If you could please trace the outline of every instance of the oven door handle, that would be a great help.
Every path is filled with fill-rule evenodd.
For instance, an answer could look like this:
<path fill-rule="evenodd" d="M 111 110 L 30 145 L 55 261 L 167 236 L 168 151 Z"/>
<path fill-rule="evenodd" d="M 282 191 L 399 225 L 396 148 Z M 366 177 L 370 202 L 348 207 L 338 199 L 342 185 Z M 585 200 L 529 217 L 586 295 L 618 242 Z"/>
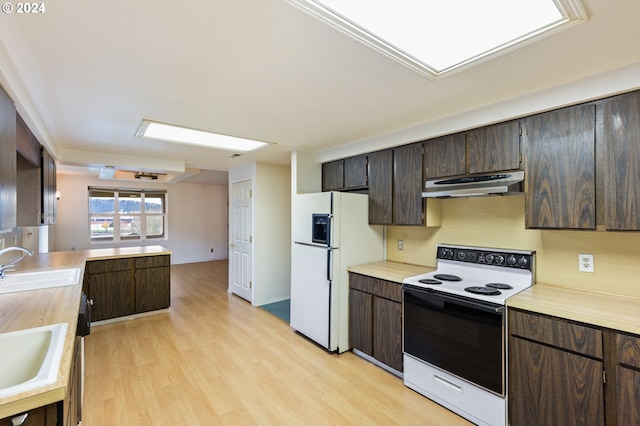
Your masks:
<path fill-rule="evenodd" d="M 405 284 L 404 283 L 403 288 L 405 292 L 409 293 L 415 297 L 424 300 L 430 298 L 439 299 L 450 303 L 493 313 L 502 313 L 505 311 L 505 307 L 499 304 L 488 302 L 479 301 L 465 297 L 451 294 L 429 288 L 421 288 Z"/>

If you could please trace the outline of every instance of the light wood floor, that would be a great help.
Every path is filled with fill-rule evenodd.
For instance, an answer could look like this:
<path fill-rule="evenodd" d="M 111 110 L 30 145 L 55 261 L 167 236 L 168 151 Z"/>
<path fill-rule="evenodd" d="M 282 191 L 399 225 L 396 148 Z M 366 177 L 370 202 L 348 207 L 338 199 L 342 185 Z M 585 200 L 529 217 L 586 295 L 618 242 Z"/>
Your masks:
<path fill-rule="evenodd" d="M 378 425 L 469 425 L 465 420 L 405 387 L 402 380 L 349 352 L 340 355 L 330 354 L 294 332 L 285 322 L 233 295 L 227 293 L 227 261 L 216 261 L 172 266 L 171 312 L 137 319 L 94 327 L 85 341 L 85 392 L 82 425 L 205 425 L 224 424 L 247 425 Z"/>

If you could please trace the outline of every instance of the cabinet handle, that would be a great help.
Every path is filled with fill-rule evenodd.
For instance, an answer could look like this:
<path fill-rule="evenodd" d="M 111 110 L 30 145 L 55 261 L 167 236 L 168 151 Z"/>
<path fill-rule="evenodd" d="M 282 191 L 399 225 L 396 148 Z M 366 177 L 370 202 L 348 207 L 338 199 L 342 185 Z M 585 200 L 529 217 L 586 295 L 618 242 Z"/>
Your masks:
<path fill-rule="evenodd" d="M 19 426 L 23 425 L 26 420 L 28 416 L 28 413 L 24 413 L 22 414 L 12 418 L 11 421 L 13 426 Z"/>
<path fill-rule="evenodd" d="M 93 299 L 87 299 L 87 304 L 93 306 L 94 304 L 94 303 Z"/>

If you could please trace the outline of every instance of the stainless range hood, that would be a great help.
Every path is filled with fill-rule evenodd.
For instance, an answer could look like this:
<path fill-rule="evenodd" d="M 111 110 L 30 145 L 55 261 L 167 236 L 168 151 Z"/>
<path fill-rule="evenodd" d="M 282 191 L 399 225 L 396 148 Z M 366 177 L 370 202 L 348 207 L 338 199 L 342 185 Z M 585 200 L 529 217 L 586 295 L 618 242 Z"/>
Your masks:
<path fill-rule="evenodd" d="M 524 171 L 513 171 L 511 172 L 506 172 L 482 175 L 467 176 L 456 178 L 432 180 L 426 182 L 426 190 L 422 194 L 423 198 L 472 197 L 476 196 L 499 195 L 509 195 L 522 193 L 522 182 L 524 178 Z"/>

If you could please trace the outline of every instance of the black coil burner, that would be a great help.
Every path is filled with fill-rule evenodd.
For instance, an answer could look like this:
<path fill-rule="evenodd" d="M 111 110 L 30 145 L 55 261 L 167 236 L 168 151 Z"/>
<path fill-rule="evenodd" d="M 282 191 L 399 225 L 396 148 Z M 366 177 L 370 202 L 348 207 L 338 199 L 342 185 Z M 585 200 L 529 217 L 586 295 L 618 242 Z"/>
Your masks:
<path fill-rule="evenodd" d="M 438 280 L 449 281 L 462 281 L 462 278 L 458 276 L 450 274 L 436 274 L 432 277 Z"/>
<path fill-rule="evenodd" d="M 475 294 L 484 295 L 489 295 L 491 296 L 496 295 L 500 295 L 501 293 L 500 291 L 494 288 L 492 288 L 481 286 L 471 286 L 473 287 L 469 287 L 465 288 L 465 291 Z"/>
<path fill-rule="evenodd" d="M 485 285 L 485 287 L 502 290 L 509 290 L 514 288 L 510 285 L 502 283 L 489 283 Z"/>
<path fill-rule="evenodd" d="M 428 278 L 426 279 L 420 279 L 419 282 L 425 284 L 435 285 L 439 285 L 443 283 L 442 282 L 436 279 Z"/>

